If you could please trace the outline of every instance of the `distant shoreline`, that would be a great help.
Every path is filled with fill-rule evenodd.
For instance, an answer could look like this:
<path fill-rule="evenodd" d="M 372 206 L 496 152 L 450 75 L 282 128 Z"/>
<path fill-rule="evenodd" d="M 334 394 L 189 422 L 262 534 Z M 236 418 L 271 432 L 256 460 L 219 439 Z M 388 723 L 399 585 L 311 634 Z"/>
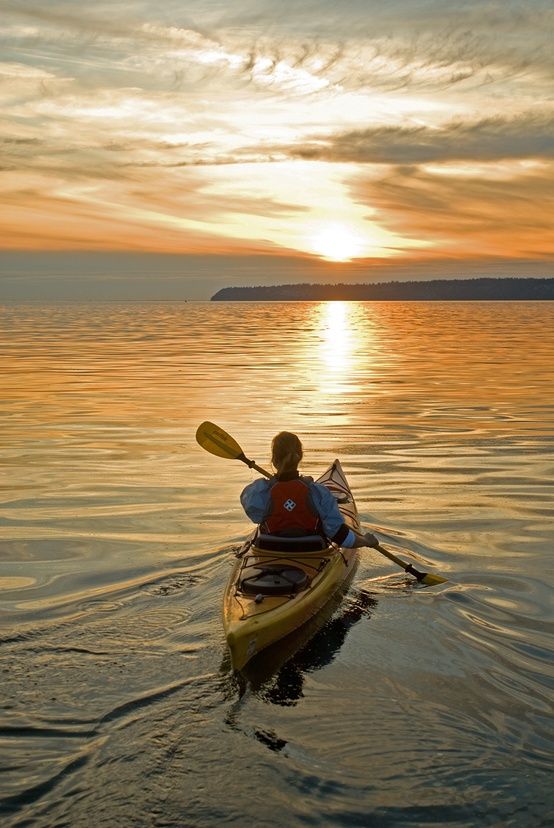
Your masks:
<path fill-rule="evenodd" d="M 295 301 L 324 300 L 353 301 L 359 300 L 372 301 L 447 301 L 452 300 L 467 301 L 538 300 L 554 300 L 554 277 L 538 277 L 530 278 L 508 277 L 488 278 L 444 279 L 424 281 L 395 281 L 370 284 L 294 284 L 242 287 L 228 287 L 218 290 L 209 301 Z"/>

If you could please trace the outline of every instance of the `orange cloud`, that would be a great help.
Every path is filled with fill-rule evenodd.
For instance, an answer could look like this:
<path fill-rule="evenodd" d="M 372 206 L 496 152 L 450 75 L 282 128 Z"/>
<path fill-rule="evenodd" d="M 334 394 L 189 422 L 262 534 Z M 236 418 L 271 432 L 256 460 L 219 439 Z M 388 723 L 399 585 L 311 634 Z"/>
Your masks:
<path fill-rule="evenodd" d="M 352 196 L 376 210 L 378 222 L 394 232 L 429 240 L 441 254 L 456 254 L 462 256 L 489 255 L 521 257 L 541 257 L 554 255 L 554 163 L 542 163 L 530 167 L 522 166 L 503 168 L 492 164 L 482 165 L 477 171 L 470 166 L 462 167 L 435 166 L 433 170 L 423 167 L 396 167 L 377 180 L 361 177 L 352 183 Z"/>

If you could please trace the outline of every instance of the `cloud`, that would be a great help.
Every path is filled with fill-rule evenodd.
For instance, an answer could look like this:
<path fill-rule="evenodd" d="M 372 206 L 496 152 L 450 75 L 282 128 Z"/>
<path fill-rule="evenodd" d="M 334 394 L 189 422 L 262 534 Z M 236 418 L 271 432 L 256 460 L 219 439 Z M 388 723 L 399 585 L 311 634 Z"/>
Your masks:
<path fill-rule="evenodd" d="M 444 254 L 448 251 L 461 255 L 503 255 L 541 257 L 554 255 L 554 163 L 538 165 L 533 169 L 520 168 L 518 173 L 494 179 L 494 170 L 476 172 L 444 169 L 431 171 L 425 168 L 409 167 L 394 168 L 384 177 L 377 180 L 362 177 L 351 182 L 352 197 L 370 207 L 380 224 L 393 232 L 428 240 Z"/>
<path fill-rule="evenodd" d="M 554 156 L 554 113 L 550 114 L 531 112 L 509 119 L 498 117 L 486 118 L 473 123 L 451 122 L 439 127 L 418 126 L 408 127 L 385 126 L 350 131 L 327 138 L 321 137 L 299 148 L 296 152 L 298 158 L 345 162 L 380 164 L 416 164 L 454 160 L 490 161 L 508 158 L 550 158 Z"/>
<path fill-rule="evenodd" d="M 192 88 L 199 80 L 224 79 L 227 84 L 250 83 L 261 90 L 285 94 L 308 94 L 333 88 L 358 89 L 448 88 L 464 82 L 488 84 L 535 71 L 552 71 L 553 63 L 549 37 L 553 16 L 548 4 L 534 1 L 524 11 L 518 3 L 465 2 L 460 10 L 441 0 L 416 4 L 405 0 L 384 4 L 361 2 L 315 2 L 270 4 L 257 2 L 197 3 L 165 2 L 163 18 L 157 4 L 129 2 L 123 4 L 95 3 L 93 8 L 77 13 L 73 4 L 5 2 L 4 13 L 8 19 L 32 21 L 28 39 L 23 36 L 20 24 L 15 25 L 19 50 L 28 42 L 29 48 L 61 66 L 68 62 L 96 68 L 106 82 L 125 72 L 136 73 L 146 88 L 152 83 L 162 89 L 169 75 L 182 88 Z M 4 35 L 9 43 L 10 25 Z"/>
<path fill-rule="evenodd" d="M 457 6 L 442 0 L 337 1 L 189 0 L 98 2 L 81 9 L 71 0 L 4 0 L 0 71 L 0 141 L 4 186 L 3 236 L 8 245 L 23 244 L 82 245 L 110 245 L 173 250 L 215 245 L 295 248 L 306 251 L 306 217 L 320 222 L 323 211 L 365 224 L 363 205 L 374 206 L 385 226 L 402 228 L 403 237 L 455 245 L 455 230 L 440 213 L 460 195 L 460 226 L 469 238 L 471 223 L 491 209 L 491 247 L 498 249 L 500 220 L 495 211 L 498 199 L 536 190 L 539 204 L 546 198 L 539 174 L 512 170 L 502 185 L 493 167 L 503 160 L 551 159 L 553 122 L 546 105 L 553 54 L 547 37 L 553 12 L 543 0 L 493 2 L 470 0 Z M 539 230 L 534 236 L 516 210 L 517 248 L 543 249 Z M 470 165 L 483 165 L 482 178 L 492 186 L 478 191 Z M 445 167 L 465 164 L 464 173 Z M 420 199 L 421 217 L 411 199 Z"/>

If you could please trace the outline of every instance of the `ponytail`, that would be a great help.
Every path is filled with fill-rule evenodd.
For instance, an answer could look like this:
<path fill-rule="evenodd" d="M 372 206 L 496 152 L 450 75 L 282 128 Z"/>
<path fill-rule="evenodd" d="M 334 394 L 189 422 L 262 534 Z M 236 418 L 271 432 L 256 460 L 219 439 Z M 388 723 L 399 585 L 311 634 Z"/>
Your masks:
<path fill-rule="evenodd" d="M 281 432 L 274 437 L 272 444 L 272 464 L 277 473 L 277 477 L 281 477 L 282 475 L 296 472 L 298 465 L 302 459 L 303 455 L 302 443 L 295 434 L 288 432 Z"/>

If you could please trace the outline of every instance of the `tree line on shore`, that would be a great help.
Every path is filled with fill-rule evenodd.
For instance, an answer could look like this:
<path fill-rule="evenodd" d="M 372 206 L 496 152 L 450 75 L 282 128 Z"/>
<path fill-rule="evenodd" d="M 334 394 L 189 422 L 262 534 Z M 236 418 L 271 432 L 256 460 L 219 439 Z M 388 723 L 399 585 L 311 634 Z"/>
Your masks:
<path fill-rule="evenodd" d="M 500 277 L 496 278 L 442 279 L 424 281 L 396 281 L 361 284 L 311 284 L 307 283 L 240 287 L 228 287 L 221 289 L 211 297 L 211 301 L 294 301 L 327 300 L 406 301 L 410 300 L 433 301 L 464 300 L 554 300 L 554 278 Z"/>

